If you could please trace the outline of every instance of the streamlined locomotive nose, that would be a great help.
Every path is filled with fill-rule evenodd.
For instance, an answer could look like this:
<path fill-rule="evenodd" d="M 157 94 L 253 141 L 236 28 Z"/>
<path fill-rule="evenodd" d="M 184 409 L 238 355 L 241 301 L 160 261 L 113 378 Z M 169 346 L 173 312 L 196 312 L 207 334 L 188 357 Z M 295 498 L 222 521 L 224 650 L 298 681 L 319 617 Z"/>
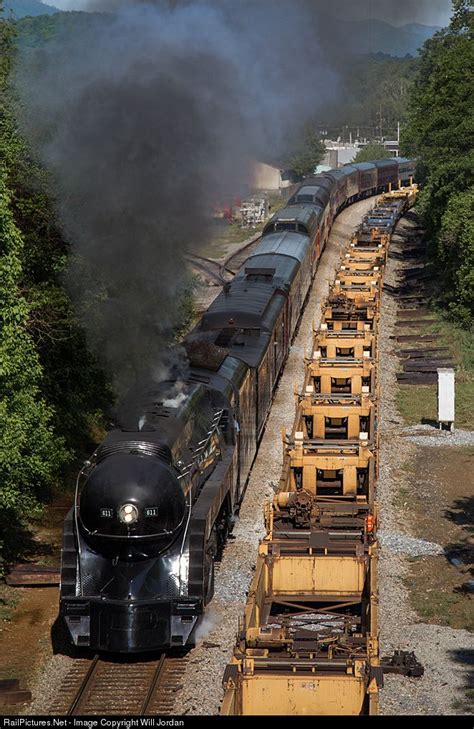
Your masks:
<path fill-rule="evenodd" d="M 181 582 L 187 563 L 182 554 L 183 541 L 188 511 L 185 496 L 173 467 L 160 459 L 128 452 L 107 457 L 94 468 L 83 487 L 78 506 L 79 567 L 75 570 L 74 585 L 62 585 L 61 611 L 74 644 L 115 652 L 138 652 L 176 645 L 185 645 L 202 609 L 201 601 L 183 595 Z M 63 561 L 67 558 L 63 549 Z"/>
<path fill-rule="evenodd" d="M 186 507 L 185 498 L 175 471 L 169 464 L 154 458 L 128 453 L 110 456 L 95 467 L 84 486 L 79 500 L 79 521 L 84 538 L 100 552 L 102 548 L 108 551 L 112 543 L 115 550 L 120 542 L 140 543 L 142 552 L 149 540 L 161 548 L 170 544 L 184 523 Z"/>

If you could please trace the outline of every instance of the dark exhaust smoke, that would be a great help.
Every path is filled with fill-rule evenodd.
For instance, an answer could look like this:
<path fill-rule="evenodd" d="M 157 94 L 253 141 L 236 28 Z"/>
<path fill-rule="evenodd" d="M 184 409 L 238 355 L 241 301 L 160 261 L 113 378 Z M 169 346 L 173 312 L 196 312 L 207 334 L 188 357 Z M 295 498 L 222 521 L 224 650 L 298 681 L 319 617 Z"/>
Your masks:
<path fill-rule="evenodd" d="M 20 120 L 37 154 L 50 173 L 60 221 L 73 252 L 66 280 L 95 353 L 107 364 L 121 390 L 143 375 L 161 377 L 165 366 L 162 353 L 172 338 L 184 276 L 183 252 L 198 248 L 209 235 L 209 215 L 215 203 L 247 191 L 251 178 L 251 159 L 278 160 L 307 119 L 337 95 L 337 77 L 321 44 L 314 39 L 319 15 L 307 0 L 287 2 L 194 0 L 187 2 L 130 3 L 124 2 L 101 3 L 100 9 L 113 9 L 113 13 L 91 14 L 40 49 L 24 55 L 18 68 L 18 85 L 22 106 Z"/>

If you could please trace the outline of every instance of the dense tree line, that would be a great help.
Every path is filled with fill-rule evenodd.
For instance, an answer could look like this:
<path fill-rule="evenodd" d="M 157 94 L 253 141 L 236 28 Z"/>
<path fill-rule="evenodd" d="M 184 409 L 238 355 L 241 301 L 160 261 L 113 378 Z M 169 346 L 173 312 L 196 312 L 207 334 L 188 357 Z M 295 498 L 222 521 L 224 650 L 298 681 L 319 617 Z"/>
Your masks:
<path fill-rule="evenodd" d="M 341 136 L 345 141 L 349 141 L 349 132 L 369 139 L 382 138 L 395 138 L 399 121 L 402 125 L 407 121 L 410 96 L 418 66 L 418 59 L 410 57 L 401 58 L 379 53 L 355 57 L 347 60 L 341 72 L 341 88 L 339 94 L 341 101 L 320 111 L 318 115 L 318 125 L 323 128 L 327 127 L 329 137 Z"/>
<path fill-rule="evenodd" d="M 374 160 L 390 158 L 392 156 L 389 150 L 381 144 L 374 143 L 370 143 L 359 151 L 354 159 L 354 163 L 369 162 Z"/>
<path fill-rule="evenodd" d="M 380 53 L 354 57 L 342 71 L 340 96 L 343 101 L 318 111 L 312 124 L 305 128 L 299 145 L 282 165 L 292 170 L 297 175 L 303 177 L 312 174 L 314 169 L 321 161 L 325 153 L 325 148 L 321 140 L 320 133 L 324 131 L 329 139 L 340 137 L 345 141 L 349 142 L 349 133 L 370 139 L 396 137 L 398 122 L 402 125 L 407 121 L 409 110 L 410 95 L 414 82 L 418 60 L 411 57 L 399 58 Z M 372 143 L 359 152 L 356 161 L 360 162 L 389 157 L 390 153 L 382 144 Z"/>
<path fill-rule="evenodd" d="M 101 431 L 104 411 L 111 399 L 105 377 L 88 352 L 84 335 L 75 319 L 72 305 L 60 281 L 68 258 L 68 247 L 57 226 L 45 173 L 35 161 L 20 134 L 15 121 L 11 74 L 15 51 L 15 24 L 0 15 L 0 377 L 0 526 L 3 558 L 10 559 L 18 545 L 15 540 L 25 520 L 37 516 L 75 457 L 83 452 Z"/>
<path fill-rule="evenodd" d="M 474 127 L 472 108 L 474 93 L 474 14 L 469 0 L 454 0 L 452 20 L 448 28 L 442 30 L 425 43 L 421 56 L 419 68 L 411 96 L 409 119 L 403 137 L 405 153 L 418 157 L 417 179 L 424 185 L 420 202 L 428 234 L 430 258 L 437 273 L 439 299 L 453 316 L 467 326 L 473 325 L 474 317 Z"/>
<path fill-rule="evenodd" d="M 324 157 L 325 152 L 325 148 L 316 129 L 311 126 L 307 126 L 302 133 L 300 142 L 293 151 L 289 158 L 282 163 L 284 167 L 290 170 L 299 178 L 305 177 L 314 174 L 315 169 Z"/>

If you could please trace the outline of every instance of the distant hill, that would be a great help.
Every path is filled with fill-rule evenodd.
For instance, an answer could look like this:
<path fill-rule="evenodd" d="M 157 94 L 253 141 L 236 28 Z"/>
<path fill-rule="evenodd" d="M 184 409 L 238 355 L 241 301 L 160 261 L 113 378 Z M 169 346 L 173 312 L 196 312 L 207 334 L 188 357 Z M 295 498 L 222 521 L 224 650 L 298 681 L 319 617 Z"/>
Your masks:
<path fill-rule="evenodd" d="M 381 20 L 348 21 L 328 17 L 326 21 L 331 29 L 331 41 L 334 46 L 340 47 L 342 52 L 347 51 L 359 54 L 375 54 L 380 53 L 400 57 L 408 55 L 416 56 L 426 39 L 432 37 L 439 28 L 415 23 L 395 27 Z M 13 16 L 24 20 L 19 21 L 20 42 L 28 46 L 38 46 L 57 32 L 66 28 L 72 32 L 76 28 L 80 29 L 87 26 L 92 14 L 84 11 L 62 12 L 52 6 L 44 4 L 36 0 L 5 0 L 5 9 L 10 9 Z M 104 14 L 104 29 L 106 33 L 107 15 Z M 54 14 L 54 18 L 45 18 Z M 24 16 L 35 16 L 28 19 Z"/>
<path fill-rule="evenodd" d="M 382 53 L 394 56 L 403 57 L 408 54 L 413 56 L 417 55 L 419 50 L 426 40 L 434 35 L 441 28 L 433 26 L 427 26 L 415 23 L 399 27 L 395 27 L 383 21 L 374 19 L 361 21 L 337 21 L 336 34 L 345 46 L 358 53 Z"/>
<path fill-rule="evenodd" d="M 34 17 L 44 15 L 49 15 L 60 12 L 60 10 L 50 5 L 43 3 L 38 0 L 4 0 L 4 17 L 10 17 L 18 19 L 28 16 Z"/>
<path fill-rule="evenodd" d="M 24 17 L 18 20 L 16 24 L 17 34 L 17 43 L 22 50 L 37 49 L 54 40 L 57 35 L 61 34 L 63 44 L 67 42 L 67 38 L 69 34 L 73 37 L 86 31 L 93 24 L 96 28 L 98 23 L 102 23 L 104 34 L 106 34 L 110 20 L 110 15 L 77 11 L 60 12 L 52 14 L 30 17 Z"/>

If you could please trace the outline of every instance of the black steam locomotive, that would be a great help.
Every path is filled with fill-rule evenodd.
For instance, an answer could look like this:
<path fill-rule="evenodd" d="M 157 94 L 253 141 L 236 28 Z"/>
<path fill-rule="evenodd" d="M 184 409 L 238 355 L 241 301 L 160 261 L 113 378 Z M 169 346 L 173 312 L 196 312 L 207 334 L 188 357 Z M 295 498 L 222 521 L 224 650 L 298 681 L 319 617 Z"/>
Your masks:
<path fill-rule="evenodd" d="M 347 204 L 406 181 L 414 174 L 414 162 L 400 158 L 348 166 L 305 180 L 282 210 L 267 223 L 259 245 L 230 284 L 225 287 L 184 342 L 190 367 L 186 381 L 168 381 L 131 395 L 126 414 L 79 473 L 75 502 L 66 519 L 62 547 L 60 613 L 74 644 L 97 650 L 130 653 L 191 644 L 197 622 L 214 593 L 214 561 L 219 558 L 244 489 L 272 401 L 273 394 L 334 217 Z"/>

